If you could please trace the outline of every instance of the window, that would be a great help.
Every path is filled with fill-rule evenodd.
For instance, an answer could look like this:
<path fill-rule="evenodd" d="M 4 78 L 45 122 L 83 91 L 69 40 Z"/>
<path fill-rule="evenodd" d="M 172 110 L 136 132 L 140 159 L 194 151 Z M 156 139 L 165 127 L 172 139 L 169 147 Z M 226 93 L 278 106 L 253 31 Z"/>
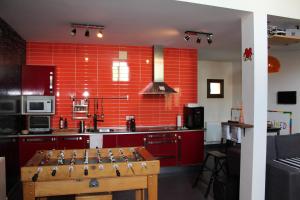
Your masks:
<path fill-rule="evenodd" d="M 125 82 L 129 81 L 129 68 L 127 62 L 121 61 L 113 61 L 112 70 L 112 79 L 115 83 L 117 81 L 121 81 Z"/>
<path fill-rule="evenodd" d="M 207 79 L 207 98 L 224 98 L 224 80 L 222 79 Z"/>

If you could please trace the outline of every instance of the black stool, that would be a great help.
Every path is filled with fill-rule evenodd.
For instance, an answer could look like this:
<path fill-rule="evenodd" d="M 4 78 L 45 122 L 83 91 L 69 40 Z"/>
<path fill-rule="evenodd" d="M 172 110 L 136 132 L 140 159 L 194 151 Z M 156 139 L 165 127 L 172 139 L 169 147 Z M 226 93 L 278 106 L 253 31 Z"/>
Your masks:
<path fill-rule="evenodd" d="M 199 173 L 197 176 L 195 181 L 193 185 L 193 188 L 197 186 L 199 180 L 205 168 L 206 169 L 209 171 L 211 171 L 211 175 L 207 189 L 205 194 L 205 198 L 207 198 L 208 194 L 209 194 L 211 185 L 216 177 L 217 177 L 220 171 L 222 170 L 225 174 L 228 173 L 228 169 L 226 161 L 226 154 L 223 153 L 219 151 L 208 151 L 205 159 L 203 164 L 200 169 Z M 207 164 L 208 159 L 210 156 L 214 158 L 214 165 L 212 169 L 206 166 Z M 224 166 L 226 167 L 226 171 L 225 172 Z"/>

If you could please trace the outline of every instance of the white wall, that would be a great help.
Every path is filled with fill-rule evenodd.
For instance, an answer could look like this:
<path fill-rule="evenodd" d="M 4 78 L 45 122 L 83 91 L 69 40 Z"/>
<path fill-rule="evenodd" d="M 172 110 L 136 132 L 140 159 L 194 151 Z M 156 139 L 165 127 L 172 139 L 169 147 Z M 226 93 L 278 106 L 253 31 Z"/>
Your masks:
<path fill-rule="evenodd" d="M 300 19 L 300 11 L 299 13 L 300 1 L 298 0 L 263 0 L 265 1 L 257 0 L 248 1 L 234 0 L 228 0 L 224 1 L 216 0 L 178 0 L 176 1 L 180 1 L 200 4 L 213 6 L 226 8 L 253 12 L 259 12 L 277 16 L 285 17 L 290 18 Z"/>
<path fill-rule="evenodd" d="M 232 107 L 237 108 L 239 108 L 242 104 L 242 71 L 241 62 L 239 61 L 235 61 L 237 62 L 232 62 L 232 96 L 233 94 L 232 101 Z"/>
<path fill-rule="evenodd" d="M 242 92 L 241 91 L 241 69 L 240 62 L 235 62 L 209 61 L 198 61 L 198 103 L 204 106 L 205 110 L 205 122 L 207 122 L 207 129 L 206 139 L 207 143 L 215 143 L 220 141 L 221 137 L 221 122 L 229 120 L 231 116 L 231 109 L 233 105 L 240 106 Z M 224 79 L 224 98 L 207 98 L 207 79 Z"/>
<path fill-rule="evenodd" d="M 276 110 L 289 111 L 293 112 L 293 118 L 292 133 L 296 133 L 300 132 L 300 73 L 300 51 L 269 51 L 269 55 L 275 56 L 280 62 L 281 66 L 279 73 L 270 73 L 268 77 L 269 78 L 268 83 L 268 109 Z M 297 104 L 293 105 L 277 105 L 277 91 L 297 91 Z"/>

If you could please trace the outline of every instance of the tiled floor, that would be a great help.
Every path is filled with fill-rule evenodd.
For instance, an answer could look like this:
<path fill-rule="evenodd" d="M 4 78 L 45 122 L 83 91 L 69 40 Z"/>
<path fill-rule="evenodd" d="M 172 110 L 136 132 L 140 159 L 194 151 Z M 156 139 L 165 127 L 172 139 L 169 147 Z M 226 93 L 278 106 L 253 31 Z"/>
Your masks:
<path fill-rule="evenodd" d="M 196 188 L 192 188 L 193 182 L 197 174 L 197 168 L 193 167 L 186 168 L 176 167 L 170 168 L 162 168 L 159 176 L 158 187 L 158 199 L 161 200 L 204 200 L 204 194 L 206 190 L 206 185 L 200 180 Z M 134 193 L 131 191 L 125 192 L 119 192 L 114 194 L 113 200 L 130 200 L 134 199 Z M 205 199 L 209 200 L 213 200 L 211 191 L 211 195 Z"/>

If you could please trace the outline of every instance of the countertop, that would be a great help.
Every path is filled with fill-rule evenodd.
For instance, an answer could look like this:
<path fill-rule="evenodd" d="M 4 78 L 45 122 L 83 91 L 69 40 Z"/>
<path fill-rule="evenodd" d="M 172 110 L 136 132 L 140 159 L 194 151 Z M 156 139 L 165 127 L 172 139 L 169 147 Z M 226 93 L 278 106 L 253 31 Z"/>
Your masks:
<path fill-rule="evenodd" d="M 5 138 L 24 137 L 46 136 L 82 136 L 87 135 L 85 136 L 94 135 L 100 135 L 98 134 L 107 135 L 114 135 L 135 134 L 147 134 L 152 133 L 173 132 L 180 132 L 201 131 L 205 131 L 205 129 L 196 129 L 178 128 L 174 126 L 157 126 L 153 127 L 137 127 L 135 132 L 131 132 L 126 130 L 126 128 L 102 128 L 98 130 L 101 132 L 90 132 L 88 131 L 84 133 L 78 133 L 78 129 L 55 129 L 52 134 L 31 134 L 21 135 L 23 134 L 15 135 L 6 135 L 0 136 L 0 138 L 5 137 Z"/>

